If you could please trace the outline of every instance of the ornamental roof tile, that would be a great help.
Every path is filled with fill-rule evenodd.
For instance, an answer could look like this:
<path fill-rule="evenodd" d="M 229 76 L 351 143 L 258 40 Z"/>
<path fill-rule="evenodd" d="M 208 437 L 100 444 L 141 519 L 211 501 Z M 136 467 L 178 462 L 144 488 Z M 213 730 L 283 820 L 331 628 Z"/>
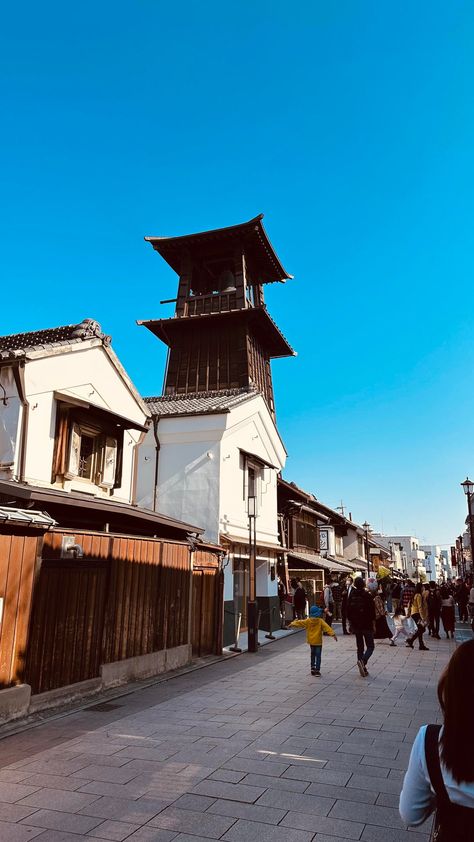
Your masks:
<path fill-rule="evenodd" d="M 226 413 L 236 406 L 260 394 L 257 390 L 245 388 L 220 391 L 213 391 L 198 393 L 178 394 L 144 398 L 146 404 L 152 415 L 160 417 L 169 417 L 187 415 L 216 414 Z"/>
<path fill-rule="evenodd" d="M 111 341 L 111 337 L 104 334 L 99 323 L 91 319 L 84 319 L 81 323 L 4 336 L 0 336 L 0 360 L 21 358 L 29 351 L 45 349 L 58 346 L 75 344 L 90 338 L 100 338 L 104 344 L 109 345 Z"/>

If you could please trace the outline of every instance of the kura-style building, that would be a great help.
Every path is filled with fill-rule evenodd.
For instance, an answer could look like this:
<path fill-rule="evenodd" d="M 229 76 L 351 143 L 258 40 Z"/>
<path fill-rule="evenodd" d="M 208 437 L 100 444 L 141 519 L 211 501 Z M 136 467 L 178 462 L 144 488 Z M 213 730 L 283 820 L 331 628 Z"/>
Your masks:
<path fill-rule="evenodd" d="M 245 629 L 249 563 L 249 498 L 255 498 L 257 559 L 256 587 L 262 630 L 278 624 L 276 571 L 282 553 L 278 535 L 277 478 L 285 464 L 286 452 L 276 425 L 271 359 L 292 356 L 294 352 L 266 309 L 264 295 L 265 285 L 289 279 L 268 238 L 260 216 L 239 225 L 172 238 L 149 237 L 145 238 L 179 276 L 174 317 L 139 321 L 169 347 L 163 394 L 144 399 L 154 421 L 139 452 L 137 496 L 139 505 L 203 525 L 207 540 L 224 548 L 224 645 L 233 639 L 235 616 L 240 612 Z"/>

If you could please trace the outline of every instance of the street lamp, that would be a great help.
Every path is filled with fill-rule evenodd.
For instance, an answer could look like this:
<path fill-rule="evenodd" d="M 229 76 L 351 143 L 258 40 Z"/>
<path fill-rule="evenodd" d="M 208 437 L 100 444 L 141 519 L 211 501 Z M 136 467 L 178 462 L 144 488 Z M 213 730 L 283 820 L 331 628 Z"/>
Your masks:
<path fill-rule="evenodd" d="M 469 529 L 471 549 L 471 578 L 472 578 L 474 559 L 473 539 L 472 530 L 472 508 L 471 497 L 474 490 L 474 484 L 467 476 L 465 481 L 461 483 L 462 486 L 467 498 L 468 508 L 468 515 Z"/>
<path fill-rule="evenodd" d="M 248 647 L 248 651 L 255 653 L 258 651 L 258 616 L 256 596 L 256 529 L 257 507 L 257 498 L 254 496 L 248 496 L 249 535 L 249 587 L 247 607 Z"/>
<path fill-rule="evenodd" d="M 368 536 L 370 528 L 370 524 L 366 521 L 361 525 L 365 531 L 365 543 L 366 549 L 367 571 L 367 576 L 369 579 L 370 573 L 370 561 L 369 544 L 369 540 Z"/>

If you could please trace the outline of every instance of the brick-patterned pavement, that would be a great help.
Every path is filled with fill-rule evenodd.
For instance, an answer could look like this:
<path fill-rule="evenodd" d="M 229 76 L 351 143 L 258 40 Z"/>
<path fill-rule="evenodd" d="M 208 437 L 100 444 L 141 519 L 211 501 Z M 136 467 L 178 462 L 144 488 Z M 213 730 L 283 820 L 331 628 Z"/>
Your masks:
<path fill-rule="evenodd" d="M 368 679 L 361 679 L 355 665 L 355 638 L 342 636 L 337 643 L 325 637 L 321 678 L 309 675 L 309 654 L 302 633 L 262 648 L 258 655 L 245 654 L 116 699 L 110 709 L 95 711 L 89 706 L 0 741 L 0 842 L 75 842 L 98 839 L 141 842 L 195 842 L 212 839 L 242 842 L 337 842 L 343 839 L 367 842 L 426 842 L 429 825 L 408 831 L 400 823 L 397 806 L 400 787 L 413 739 L 420 725 L 437 720 L 436 686 L 438 677 L 453 650 L 455 642 L 427 640 L 429 652 L 390 647 L 386 641 L 377 644 Z"/>

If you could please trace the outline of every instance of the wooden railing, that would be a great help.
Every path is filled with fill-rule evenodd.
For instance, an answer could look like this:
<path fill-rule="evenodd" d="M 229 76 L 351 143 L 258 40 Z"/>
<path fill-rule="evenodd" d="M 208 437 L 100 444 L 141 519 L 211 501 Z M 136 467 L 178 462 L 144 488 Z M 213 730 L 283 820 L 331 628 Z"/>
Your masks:
<path fill-rule="evenodd" d="M 190 316 L 201 315 L 228 311 L 238 309 L 237 302 L 237 295 L 235 290 L 227 292 L 214 293 L 203 295 L 191 296 L 186 300 L 184 316 Z"/>

